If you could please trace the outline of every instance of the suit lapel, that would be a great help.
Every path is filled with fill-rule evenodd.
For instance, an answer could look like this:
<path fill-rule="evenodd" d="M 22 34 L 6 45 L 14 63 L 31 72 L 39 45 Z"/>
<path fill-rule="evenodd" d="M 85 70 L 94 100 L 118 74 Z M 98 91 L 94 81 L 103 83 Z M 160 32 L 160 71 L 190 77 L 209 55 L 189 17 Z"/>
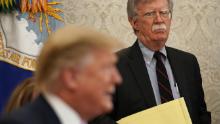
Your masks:
<path fill-rule="evenodd" d="M 39 96 L 33 104 L 33 105 L 38 112 L 39 116 L 40 116 L 45 120 L 41 120 L 48 124 L 59 124 L 61 123 L 57 116 L 51 107 L 42 95 L 39 95 Z"/>
<path fill-rule="evenodd" d="M 178 53 L 170 48 L 168 47 L 166 47 L 168 57 L 171 67 L 174 77 L 179 89 L 180 96 L 183 97 L 184 97 L 184 99 L 186 103 L 189 113 L 191 113 L 191 117 L 193 112 L 193 111 L 190 95 L 192 95 L 190 90 L 191 88 L 190 89 L 190 85 L 189 83 L 191 82 L 188 82 L 189 80 L 186 75 L 187 71 L 188 71 L 192 70 L 190 69 L 186 66 L 185 65 L 182 61 L 182 57 L 184 56 L 178 56 Z"/>
<path fill-rule="evenodd" d="M 142 93 L 145 103 L 149 105 L 149 107 L 152 107 L 156 105 L 155 97 L 153 91 L 150 81 L 146 66 L 144 61 L 143 56 L 139 47 L 138 42 L 134 42 L 136 43 L 131 47 L 131 50 L 129 54 L 129 65 L 131 68 L 137 81 L 137 84 L 140 89 L 141 94 Z"/>
<path fill-rule="evenodd" d="M 186 67 L 185 67 L 183 62 L 182 62 L 180 57 L 178 57 L 178 55 L 175 51 L 168 47 L 166 47 L 167 54 L 169 62 L 170 63 L 174 78 L 178 86 L 180 94 L 180 96 L 185 98 L 186 101 L 189 95 L 189 91 L 188 90 L 189 85 L 187 83 L 187 78 L 185 74 L 185 72 L 188 72 L 184 70 L 188 68 Z"/>

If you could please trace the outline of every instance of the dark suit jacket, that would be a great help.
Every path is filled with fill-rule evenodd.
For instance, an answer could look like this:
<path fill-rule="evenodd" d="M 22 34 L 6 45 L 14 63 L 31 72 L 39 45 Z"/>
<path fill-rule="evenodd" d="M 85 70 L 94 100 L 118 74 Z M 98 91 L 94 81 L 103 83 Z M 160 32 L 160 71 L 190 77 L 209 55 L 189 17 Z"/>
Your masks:
<path fill-rule="evenodd" d="M 0 121 L 0 124 L 61 124 L 58 118 L 43 96 L 40 95 L 36 100 L 32 103 L 28 105 L 26 105 L 20 109 L 16 110 L 9 114 L 4 116 Z"/>
<path fill-rule="evenodd" d="M 118 120 L 122 118 L 135 113 L 152 107 L 156 105 L 155 97 L 153 91 L 143 57 L 142 53 L 137 42 L 132 46 L 122 50 L 118 52 L 119 59 L 118 64 L 118 68 L 121 75 L 123 79 L 123 83 L 118 87 L 114 96 L 114 108 L 113 112 L 108 115 L 110 116 L 103 116 L 96 119 L 90 123 L 97 124 L 113 124 L 116 122 L 113 120 Z M 202 86 L 202 81 L 200 73 L 200 69 L 196 58 L 194 55 L 172 48 L 166 47 L 167 54 L 175 80 L 178 85 L 180 94 L 184 98 L 187 105 L 190 116 L 194 124 L 211 124 L 211 114 L 207 111 L 206 104 L 204 100 L 204 94 Z"/>

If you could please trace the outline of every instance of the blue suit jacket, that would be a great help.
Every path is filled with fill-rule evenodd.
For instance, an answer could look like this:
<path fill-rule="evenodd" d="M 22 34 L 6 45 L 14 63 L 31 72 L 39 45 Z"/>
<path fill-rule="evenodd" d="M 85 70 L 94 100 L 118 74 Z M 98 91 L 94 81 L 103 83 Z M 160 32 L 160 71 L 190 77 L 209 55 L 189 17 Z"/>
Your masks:
<path fill-rule="evenodd" d="M 42 95 L 40 95 L 36 100 L 29 104 L 17 110 L 16 110 L 9 114 L 1 118 L 0 123 L 1 124 L 61 124 L 59 120 L 54 112 L 50 106 Z"/>

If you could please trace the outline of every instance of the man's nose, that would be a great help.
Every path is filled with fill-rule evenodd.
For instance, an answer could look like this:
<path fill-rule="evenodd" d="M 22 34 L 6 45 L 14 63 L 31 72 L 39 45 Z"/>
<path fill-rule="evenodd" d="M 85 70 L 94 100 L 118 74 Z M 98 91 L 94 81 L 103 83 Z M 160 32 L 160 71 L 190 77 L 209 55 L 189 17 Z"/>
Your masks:
<path fill-rule="evenodd" d="M 154 20 L 156 23 L 160 23 L 164 21 L 163 20 L 159 12 L 157 12 Z"/>

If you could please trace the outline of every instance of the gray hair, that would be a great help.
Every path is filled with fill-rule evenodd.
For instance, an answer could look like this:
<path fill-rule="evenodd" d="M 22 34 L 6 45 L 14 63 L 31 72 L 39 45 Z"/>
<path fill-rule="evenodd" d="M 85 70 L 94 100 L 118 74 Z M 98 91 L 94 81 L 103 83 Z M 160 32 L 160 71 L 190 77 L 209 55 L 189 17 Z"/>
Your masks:
<path fill-rule="evenodd" d="M 153 0 L 128 0 L 127 5 L 127 13 L 129 18 L 132 18 L 136 16 L 137 15 L 136 11 L 136 7 L 138 3 L 143 2 L 150 2 Z M 173 0 L 167 0 L 169 9 L 171 12 L 172 14 L 173 10 Z"/>

